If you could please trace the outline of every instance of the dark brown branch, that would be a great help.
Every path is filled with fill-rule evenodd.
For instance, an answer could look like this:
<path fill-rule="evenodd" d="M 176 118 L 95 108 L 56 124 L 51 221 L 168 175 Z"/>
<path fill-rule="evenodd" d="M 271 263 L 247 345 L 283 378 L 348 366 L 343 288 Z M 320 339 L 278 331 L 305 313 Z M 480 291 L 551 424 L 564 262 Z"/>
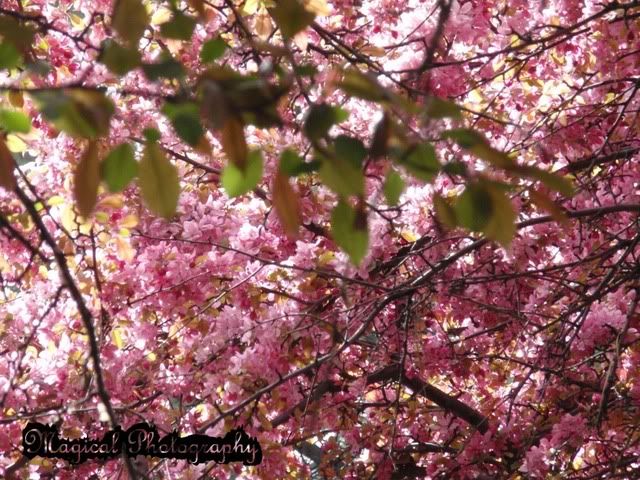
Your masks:
<path fill-rule="evenodd" d="M 479 412 L 439 389 L 418 379 L 410 378 L 403 372 L 401 378 L 402 385 L 410 389 L 415 393 L 428 399 L 445 410 L 462 419 L 484 434 L 488 428 L 488 420 Z M 317 401 L 326 393 L 335 393 L 341 391 L 342 387 L 330 381 L 325 381 L 318 384 L 310 396 L 300 401 L 295 406 L 279 415 L 271 421 L 272 426 L 276 427 L 285 423 L 294 416 L 295 412 L 304 408 L 307 404 Z M 367 376 L 366 381 L 367 385 L 386 382 L 392 380 L 397 380 L 400 376 L 399 365 L 394 364 L 383 368 Z"/>
<path fill-rule="evenodd" d="M 438 46 L 443 35 L 445 26 L 450 14 L 452 4 L 451 0 L 439 0 L 438 4 L 439 4 L 440 11 L 435 31 L 432 37 L 431 42 L 426 52 L 424 60 L 418 69 L 416 73 L 422 73 L 430 67 L 432 63 Z"/>
<path fill-rule="evenodd" d="M 609 364 L 609 367 L 605 376 L 604 383 L 596 420 L 596 426 L 600 429 L 601 420 L 606 413 L 609 395 L 616 380 L 616 370 L 620 356 L 622 352 L 622 343 L 627 333 L 631 319 L 635 313 L 638 302 L 640 299 L 640 291 L 636 290 L 634 298 L 630 306 L 623 326 L 617 336 L 615 343 L 614 355 Z"/>
<path fill-rule="evenodd" d="M 40 250 L 36 248 L 18 231 L 8 222 L 2 214 L 0 214 L 0 229 L 6 229 L 6 235 L 10 238 L 12 238 L 20 242 L 32 255 L 40 258 L 44 262 L 48 264 L 50 260 L 46 258 Z"/>
<path fill-rule="evenodd" d="M 100 354 L 93 322 L 93 317 L 77 286 L 69 268 L 65 255 L 60 249 L 38 213 L 33 202 L 20 187 L 16 187 L 15 192 L 25 207 L 44 241 L 52 251 L 62 277 L 65 287 L 70 293 L 78 309 L 89 340 L 89 354 L 92 360 L 96 381 L 97 393 L 107 413 L 112 428 L 117 425 L 117 418 L 111 403 L 110 397 L 105 385 L 103 372 L 101 367 Z M 139 477 L 129 457 L 123 456 L 130 478 L 135 479 Z"/>
<path fill-rule="evenodd" d="M 628 158 L 637 153 L 640 152 L 640 148 L 631 148 L 598 157 L 591 157 L 581 160 L 573 162 L 559 170 L 559 173 L 574 173 L 584 169 L 588 169 L 620 159 Z"/>

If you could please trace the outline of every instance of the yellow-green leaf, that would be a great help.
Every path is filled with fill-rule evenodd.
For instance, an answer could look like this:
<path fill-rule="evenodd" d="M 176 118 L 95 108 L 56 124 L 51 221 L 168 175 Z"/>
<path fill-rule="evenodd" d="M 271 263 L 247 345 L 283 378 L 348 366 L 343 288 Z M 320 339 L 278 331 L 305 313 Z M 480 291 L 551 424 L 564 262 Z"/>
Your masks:
<path fill-rule="evenodd" d="M 222 57 L 225 51 L 228 47 L 226 43 L 220 36 L 207 40 L 202 46 L 200 53 L 200 60 L 205 63 L 212 62 Z"/>
<path fill-rule="evenodd" d="M 6 145 L 10 152 L 17 153 L 24 153 L 27 149 L 27 144 L 18 136 L 14 134 L 9 134 L 6 138 Z"/>
<path fill-rule="evenodd" d="M 333 125 L 340 123 L 348 118 L 348 113 L 339 107 L 335 107 L 327 104 L 322 103 L 312 106 L 308 111 L 304 122 L 303 129 L 307 137 L 312 140 L 316 140 L 326 135 Z"/>
<path fill-rule="evenodd" d="M 263 168 L 263 161 L 261 152 L 257 150 L 251 151 L 248 155 L 246 168 L 242 170 L 232 163 L 228 164 L 223 171 L 221 177 L 221 184 L 230 197 L 234 197 L 245 194 L 254 188 L 262 178 Z"/>
<path fill-rule="evenodd" d="M 192 102 L 185 102 L 177 103 L 167 102 L 162 108 L 162 112 L 169 118 L 173 127 L 180 138 L 193 147 L 197 146 L 204 134 L 200 119 L 200 114 L 198 105 Z"/>
<path fill-rule="evenodd" d="M 251 15 L 256 13 L 260 7 L 261 5 L 261 1 L 259 0 L 246 0 L 244 5 L 242 9 L 242 12 L 246 15 Z"/>
<path fill-rule="evenodd" d="M 114 29 L 123 39 L 131 44 L 136 44 L 142 36 L 150 20 L 149 15 L 142 1 L 143 0 L 117 0 L 112 17 L 112 25 Z"/>
<path fill-rule="evenodd" d="M 436 155 L 436 151 L 432 145 L 428 143 L 423 143 L 417 145 L 411 146 L 402 156 L 399 160 L 399 163 L 404 166 L 407 170 L 418 178 L 425 181 L 432 182 L 439 172 L 441 167 Z"/>
<path fill-rule="evenodd" d="M 332 212 L 331 219 L 331 234 L 333 239 L 349 256 L 354 265 L 359 265 L 367 252 L 369 240 L 366 213 L 362 208 L 353 208 L 347 201 L 340 200 Z"/>
<path fill-rule="evenodd" d="M 460 107 L 453 102 L 436 97 L 430 97 L 425 108 L 425 114 L 431 118 L 446 118 L 461 119 L 462 117 Z"/>
<path fill-rule="evenodd" d="M 315 14 L 321 16 L 325 16 L 330 14 L 331 10 L 326 0 L 306 0 L 305 5 L 306 9 Z"/>
<path fill-rule="evenodd" d="M 460 226 L 472 231 L 482 231 L 490 221 L 493 210 L 492 198 L 484 184 L 476 183 L 472 183 L 467 185 L 464 191 L 458 198 L 454 206 L 455 216 Z"/>
<path fill-rule="evenodd" d="M 16 47 L 12 43 L 8 42 L 0 41 L 0 69 L 11 69 L 16 67 L 20 65 L 22 61 L 22 57 L 20 53 Z"/>
<path fill-rule="evenodd" d="M 315 171 L 317 170 L 320 165 L 319 161 L 315 160 L 311 162 L 304 162 L 303 160 L 294 150 L 287 148 L 282 153 L 280 158 L 279 171 L 284 174 L 290 176 L 297 176 Z"/>
<path fill-rule="evenodd" d="M 362 169 L 349 160 L 342 157 L 336 156 L 332 157 L 323 158 L 319 171 L 319 175 L 323 182 L 336 193 L 343 196 L 356 195 L 363 195 L 365 183 Z"/>
<path fill-rule="evenodd" d="M 31 129 L 31 120 L 27 115 L 20 111 L 0 109 L 0 128 L 7 132 L 28 133 Z"/>
<path fill-rule="evenodd" d="M 393 206 L 397 205 L 399 201 L 401 195 L 405 187 L 405 183 L 401 177 L 396 171 L 392 169 L 387 175 L 385 182 L 383 186 L 383 190 L 387 204 Z"/>
<path fill-rule="evenodd" d="M 123 143 L 114 148 L 101 163 L 100 169 L 101 177 L 104 181 L 111 192 L 118 192 L 123 190 L 127 185 L 136 175 L 138 170 L 138 166 L 135 160 L 133 147 L 127 143 Z"/>
<path fill-rule="evenodd" d="M 574 188 L 572 182 L 567 178 L 556 173 L 549 172 L 535 167 L 526 166 L 524 167 L 518 167 L 516 171 L 528 177 L 541 181 L 547 187 L 568 197 L 572 196 L 574 192 Z"/>
<path fill-rule="evenodd" d="M 164 52 L 159 55 L 153 63 L 143 63 L 142 68 L 147 78 L 152 81 L 155 81 L 163 78 L 168 79 L 177 79 L 183 77 L 185 74 L 185 69 L 181 62 L 175 60 L 168 52 Z"/>
<path fill-rule="evenodd" d="M 139 179 L 139 184 L 144 201 L 148 208 L 154 213 L 168 219 L 172 217 L 176 212 L 180 190 L 179 178 L 177 169 L 166 157 L 160 146 L 154 142 L 149 142 L 145 147 L 138 171 Z"/>
<path fill-rule="evenodd" d="M 391 96 L 383 86 L 379 84 L 375 78 L 371 75 L 365 74 L 355 69 L 351 68 L 345 72 L 342 80 L 339 85 L 342 90 L 349 95 L 355 97 L 376 102 L 389 100 Z"/>
<path fill-rule="evenodd" d="M 160 25 L 160 33 L 166 38 L 181 40 L 189 40 L 193 33 L 196 23 L 197 23 L 195 18 L 184 14 L 179 11 L 175 11 L 171 20 Z"/>
<path fill-rule="evenodd" d="M 484 234 L 489 238 L 496 241 L 505 247 L 509 246 L 516 232 L 516 225 L 515 223 L 517 216 L 514 210 L 510 199 L 505 192 L 493 185 L 489 184 L 486 188 L 490 196 L 492 204 L 492 212 L 488 223 L 483 229 Z"/>
<path fill-rule="evenodd" d="M 311 24 L 315 18 L 315 14 L 307 10 L 300 0 L 278 0 L 275 8 L 269 10 L 280 30 L 284 38 L 291 38 Z"/>
<path fill-rule="evenodd" d="M 489 143 L 486 138 L 476 131 L 469 129 L 461 128 L 444 131 L 442 138 L 449 138 L 455 141 L 461 147 L 469 151 L 481 159 L 497 167 L 509 169 L 515 166 L 514 160 L 505 153 L 494 149 Z"/>
<path fill-rule="evenodd" d="M 456 215 L 454 210 L 452 206 L 439 194 L 435 193 L 433 197 L 434 206 L 436 215 L 439 221 L 446 227 L 450 228 L 454 228 L 457 224 Z"/>
<path fill-rule="evenodd" d="M 141 65 L 141 56 L 136 47 L 123 47 L 110 38 L 102 43 L 100 56 L 98 60 L 107 66 L 110 71 L 118 75 L 123 75 Z"/>

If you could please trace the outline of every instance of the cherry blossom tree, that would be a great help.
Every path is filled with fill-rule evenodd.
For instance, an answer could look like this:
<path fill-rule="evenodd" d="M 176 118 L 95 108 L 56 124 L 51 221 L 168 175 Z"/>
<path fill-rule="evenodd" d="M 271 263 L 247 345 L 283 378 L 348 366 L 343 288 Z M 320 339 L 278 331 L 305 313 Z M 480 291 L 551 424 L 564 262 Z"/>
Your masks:
<path fill-rule="evenodd" d="M 4 478 L 204 478 L 441 479 L 637 478 L 640 474 L 640 228 L 640 2 L 636 0 L 114 0 L 0 0 L 0 475 Z M 97 437 L 112 428 L 147 421 L 164 433 L 221 435 L 238 427 L 259 440 L 264 456 L 261 465 L 203 463 L 145 457 L 92 460 L 81 464 L 21 455 L 21 430 L 30 421 L 59 425 L 66 438 Z"/>

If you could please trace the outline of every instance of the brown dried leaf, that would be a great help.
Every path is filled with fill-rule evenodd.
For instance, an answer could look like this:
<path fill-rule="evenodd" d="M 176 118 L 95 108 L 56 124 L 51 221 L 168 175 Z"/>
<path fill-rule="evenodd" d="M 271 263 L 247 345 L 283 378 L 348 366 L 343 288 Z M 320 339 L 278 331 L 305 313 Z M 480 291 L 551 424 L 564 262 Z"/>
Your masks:
<path fill-rule="evenodd" d="M 295 236 L 298 232 L 301 221 L 301 216 L 298 196 L 290 184 L 287 176 L 279 172 L 274 179 L 272 187 L 272 200 L 277 214 L 283 227 L 289 236 Z"/>
<path fill-rule="evenodd" d="M 74 196 L 77 204 L 78 210 L 83 217 L 88 218 L 92 212 L 97 202 L 97 196 L 100 179 L 100 163 L 98 155 L 98 147 L 96 142 L 91 142 L 88 146 L 80 161 L 76 167 L 74 178 Z"/>
<path fill-rule="evenodd" d="M 14 190 L 16 186 L 16 182 L 14 174 L 15 161 L 11 153 L 8 148 L 4 139 L 0 139 L 0 185 L 8 190 Z"/>
<path fill-rule="evenodd" d="M 222 129 L 221 140 L 222 146 L 230 162 L 241 170 L 245 169 L 247 165 L 248 149 L 244 132 L 242 121 L 236 117 L 227 118 Z"/>

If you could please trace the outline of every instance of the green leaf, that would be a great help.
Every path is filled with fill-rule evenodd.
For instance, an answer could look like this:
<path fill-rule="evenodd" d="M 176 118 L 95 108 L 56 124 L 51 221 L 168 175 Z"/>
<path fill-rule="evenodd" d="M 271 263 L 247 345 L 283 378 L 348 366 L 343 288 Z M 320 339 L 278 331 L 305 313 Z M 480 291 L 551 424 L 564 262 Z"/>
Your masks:
<path fill-rule="evenodd" d="M 13 132 L 24 133 L 28 133 L 31 129 L 31 122 L 29 117 L 25 114 L 23 112 L 3 109 L 0 109 L 0 128 L 9 133 Z"/>
<path fill-rule="evenodd" d="M 259 128 L 266 129 L 273 127 L 281 127 L 283 123 L 278 111 L 278 106 L 274 103 L 269 103 L 252 110 L 242 110 L 242 118 L 246 124 L 254 125 Z"/>
<path fill-rule="evenodd" d="M 509 246 L 516 232 L 516 226 L 515 222 L 517 217 L 509 197 L 499 188 L 493 185 L 489 184 L 487 190 L 491 198 L 492 206 L 492 213 L 489 221 L 483 230 L 484 234 L 489 238 L 496 241 L 505 247 Z"/>
<path fill-rule="evenodd" d="M 465 189 L 456 202 L 454 208 L 456 218 L 459 225 L 469 230 L 478 232 L 483 230 L 489 222 L 493 213 L 493 207 L 492 196 L 487 189 L 485 185 L 478 183 L 470 183 Z"/>
<path fill-rule="evenodd" d="M 315 15 L 307 10 L 299 0 L 278 0 L 276 7 L 269 10 L 271 15 L 278 26 L 284 38 L 291 38 L 301 31 L 308 27 L 314 21 Z"/>
<path fill-rule="evenodd" d="M 453 102 L 436 97 L 432 97 L 431 96 L 425 109 L 425 113 L 428 117 L 437 119 L 446 118 L 461 119 L 462 117 L 460 107 Z"/>
<path fill-rule="evenodd" d="M 30 61 L 25 63 L 25 68 L 30 72 L 41 76 L 45 76 L 52 71 L 52 66 L 48 62 L 41 60 L 36 60 L 34 61 Z"/>
<path fill-rule="evenodd" d="M 102 180 L 105 182 L 110 192 L 121 192 L 137 174 L 138 170 L 138 165 L 134 157 L 134 149 L 129 143 L 123 143 L 114 148 L 101 163 L 100 170 Z"/>
<path fill-rule="evenodd" d="M 456 175 L 463 176 L 467 175 L 467 167 L 464 163 L 457 161 L 451 161 L 442 166 L 442 171 L 452 175 Z"/>
<path fill-rule="evenodd" d="M 387 175 L 383 187 L 383 191 L 387 204 L 391 206 L 396 206 L 405 187 L 405 183 L 402 178 L 395 170 L 391 169 Z"/>
<path fill-rule="evenodd" d="M 303 128 L 307 137 L 312 140 L 316 140 L 326 135 L 332 126 L 341 122 L 347 119 L 348 114 L 345 110 L 322 103 L 311 107 L 307 114 Z"/>
<path fill-rule="evenodd" d="M 481 159 L 497 167 L 508 169 L 515 167 L 514 161 L 508 155 L 493 148 L 486 139 L 480 133 L 470 129 L 461 128 L 444 131 L 442 137 L 449 138 L 455 141 L 461 147 L 469 151 Z"/>
<path fill-rule="evenodd" d="M 159 144 L 152 142 L 146 144 L 139 168 L 139 184 L 143 199 L 148 208 L 154 213 L 163 217 L 169 220 L 175 214 L 177 207 L 180 190 L 178 171 L 176 167 L 167 159 Z"/>
<path fill-rule="evenodd" d="M 342 248 L 349 256 L 353 264 L 359 265 L 367 252 L 369 239 L 366 217 L 365 211 L 353 209 L 347 202 L 340 200 L 337 205 L 333 210 L 331 216 L 331 235 L 336 244 Z"/>
<path fill-rule="evenodd" d="M 295 176 L 297 171 L 303 163 L 303 159 L 293 150 L 288 148 L 283 151 L 280 157 L 279 170 L 289 176 Z"/>
<path fill-rule="evenodd" d="M 390 99 L 390 95 L 383 86 L 381 86 L 373 76 L 365 74 L 353 68 L 345 72 L 342 80 L 339 84 L 339 87 L 350 96 L 375 102 L 382 102 Z"/>
<path fill-rule="evenodd" d="M 228 102 L 243 113 L 254 113 L 261 112 L 270 107 L 275 107 L 280 99 L 287 93 L 291 86 L 291 82 L 287 81 L 277 84 L 271 83 L 265 79 L 253 75 L 241 76 L 227 68 L 222 68 L 213 66 L 203 76 L 207 81 L 210 80 L 217 84 L 223 91 Z"/>
<path fill-rule="evenodd" d="M 156 142 L 160 140 L 161 136 L 160 132 L 155 128 L 151 127 L 148 127 L 143 130 L 143 135 L 145 138 L 147 142 Z"/>
<path fill-rule="evenodd" d="M 442 137 L 446 139 L 447 138 L 453 139 L 457 144 L 466 149 L 470 149 L 479 144 L 486 142 L 486 139 L 482 135 L 475 131 L 470 129 L 461 128 L 459 129 L 454 129 L 443 132 Z"/>
<path fill-rule="evenodd" d="M 112 17 L 112 25 L 114 29 L 120 36 L 120 37 L 133 46 L 136 46 L 148 24 L 150 19 L 142 0 L 117 0 Z"/>
<path fill-rule="evenodd" d="M 99 59 L 101 63 L 105 64 L 110 71 L 117 75 L 123 75 L 141 65 L 141 56 L 138 50 L 132 47 L 131 48 L 123 47 L 115 41 L 110 39 L 104 41 L 102 44 L 102 50 Z"/>
<path fill-rule="evenodd" d="M 434 147 L 430 144 L 426 143 L 422 143 L 412 147 L 399 159 L 399 163 L 407 169 L 411 173 L 419 179 L 430 182 L 436 177 L 440 170 L 440 164 L 437 159 Z"/>
<path fill-rule="evenodd" d="M 110 121 L 115 109 L 112 101 L 100 91 L 77 88 L 62 90 L 45 90 L 31 93 L 39 105 L 39 110 L 45 118 L 53 123 L 59 129 L 73 136 L 94 139 L 98 137 L 107 135 L 109 131 Z"/>
<path fill-rule="evenodd" d="M 318 173 L 322 181 L 337 194 L 347 197 L 350 195 L 363 195 L 365 183 L 363 173 L 361 167 L 356 165 L 346 158 L 337 156 L 333 157 L 322 158 L 322 162 Z"/>
<path fill-rule="evenodd" d="M 161 55 L 157 62 L 142 65 L 142 67 L 145 74 L 149 80 L 154 81 L 162 78 L 169 79 L 175 79 L 184 76 L 185 72 L 183 65 L 168 54 L 165 53 Z"/>
<path fill-rule="evenodd" d="M 336 156 L 344 159 L 348 161 L 357 168 L 360 168 L 367 154 L 367 150 L 363 143 L 359 140 L 345 135 L 340 135 L 335 140 L 335 150 Z"/>
<path fill-rule="evenodd" d="M 160 25 L 160 34 L 166 38 L 181 40 L 190 40 L 192 36 L 197 21 L 193 16 L 186 15 L 176 9 L 173 14 L 173 18 L 167 22 Z"/>
<path fill-rule="evenodd" d="M 280 158 L 279 169 L 283 174 L 293 177 L 306 173 L 309 173 L 317 170 L 320 165 L 320 161 L 304 162 L 303 160 L 296 152 L 291 149 L 285 149 L 282 153 Z"/>
<path fill-rule="evenodd" d="M 302 65 L 298 65 L 294 67 L 294 72 L 297 76 L 304 77 L 311 77 L 315 76 L 318 72 L 317 68 L 311 64 L 304 64 Z"/>
<path fill-rule="evenodd" d="M 225 89 L 233 89 L 240 83 L 247 80 L 258 80 L 254 75 L 254 77 L 244 76 L 226 65 L 222 66 L 218 65 L 211 66 L 202 74 L 201 79 L 203 82 L 212 82 Z"/>
<path fill-rule="evenodd" d="M 262 177 L 263 169 L 263 161 L 261 152 L 257 150 L 248 153 L 246 169 L 242 170 L 232 163 L 228 163 L 224 169 L 221 176 L 221 184 L 230 197 L 234 197 L 245 194 L 255 188 Z"/>
<path fill-rule="evenodd" d="M 178 136 L 187 143 L 192 146 L 197 146 L 204 133 L 200 120 L 200 114 L 198 105 L 192 102 L 185 102 L 181 103 L 167 103 L 163 106 L 162 111 L 169 119 Z"/>
<path fill-rule="evenodd" d="M 220 37 L 216 37 L 205 42 L 201 49 L 200 56 L 200 60 L 205 63 L 212 62 L 222 57 L 228 46 L 224 40 Z"/>
<path fill-rule="evenodd" d="M 0 69 L 10 69 L 18 67 L 22 63 L 22 58 L 19 52 L 12 43 L 6 42 L 0 42 Z"/>
<path fill-rule="evenodd" d="M 517 167 L 515 171 L 529 177 L 540 181 L 545 184 L 548 188 L 558 192 L 568 197 L 572 196 L 574 193 L 574 187 L 571 181 L 567 178 L 556 173 L 552 173 L 535 167 L 524 166 L 526 167 Z"/>

